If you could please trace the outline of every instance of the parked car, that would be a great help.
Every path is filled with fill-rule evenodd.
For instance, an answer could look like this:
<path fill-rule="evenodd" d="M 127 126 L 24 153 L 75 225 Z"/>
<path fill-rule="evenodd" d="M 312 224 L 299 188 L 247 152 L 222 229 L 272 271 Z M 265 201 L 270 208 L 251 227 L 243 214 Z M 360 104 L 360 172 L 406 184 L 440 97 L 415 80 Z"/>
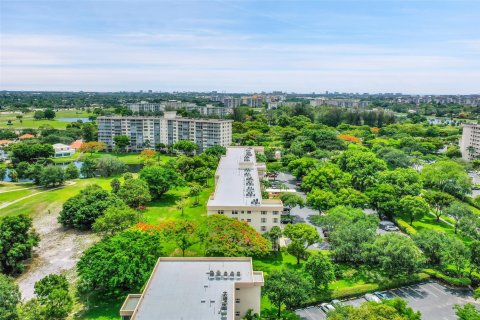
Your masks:
<path fill-rule="evenodd" d="M 371 294 L 365 294 L 364 298 L 368 301 L 377 302 L 377 303 L 381 303 L 381 299 L 376 296 L 377 295 Z"/>
<path fill-rule="evenodd" d="M 320 309 L 326 313 L 329 313 L 327 312 L 331 311 L 335 310 L 335 307 L 332 305 L 328 303 L 323 303 L 320 305 Z"/>
<path fill-rule="evenodd" d="M 384 293 L 377 291 L 378 292 L 374 292 L 374 295 L 378 297 L 379 299 L 384 300 L 388 299 L 388 296 Z"/>
<path fill-rule="evenodd" d="M 396 226 L 389 226 L 391 225 L 387 226 L 383 229 L 386 231 L 399 231 L 399 228 Z"/>

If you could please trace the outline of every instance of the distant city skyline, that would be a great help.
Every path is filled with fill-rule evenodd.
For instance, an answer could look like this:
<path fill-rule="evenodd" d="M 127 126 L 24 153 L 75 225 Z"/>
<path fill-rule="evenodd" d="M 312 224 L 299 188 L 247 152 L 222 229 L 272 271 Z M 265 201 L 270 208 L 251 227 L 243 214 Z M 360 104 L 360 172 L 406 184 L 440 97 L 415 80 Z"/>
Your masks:
<path fill-rule="evenodd" d="M 0 3 L 0 90 L 65 91 L 152 91 L 245 92 L 278 91 L 304 93 L 332 91 L 364 93 L 401 92 L 405 94 L 478 94 L 480 90 L 480 36 L 478 24 L 480 20 L 480 1 L 469 0 L 405 1 L 393 0 L 323 1 L 118 1 L 28 0 L 24 1 L 4 0 Z"/>

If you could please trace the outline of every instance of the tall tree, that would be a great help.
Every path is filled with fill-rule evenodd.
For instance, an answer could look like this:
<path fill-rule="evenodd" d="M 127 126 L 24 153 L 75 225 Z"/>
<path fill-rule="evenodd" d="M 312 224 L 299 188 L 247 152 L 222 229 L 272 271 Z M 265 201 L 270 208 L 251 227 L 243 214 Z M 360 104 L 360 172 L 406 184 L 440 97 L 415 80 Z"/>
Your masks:
<path fill-rule="evenodd" d="M 309 257 L 304 266 L 305 272 L 311 276 L 314 282 L 315 288 L 322 287 L 327 291 L 329 283 L 335 280 L 335 274 L 333 265 L 329 258 L 320 252 Z"/>
<path fill-rule="evenodd" d="M 17 312 L 16 305 L 20 302 L 21 296 L 18 285 L 14 282 L 13 278 L 11 278 L 1 273 L 0 274 L 0 320 L 15 320 L 19 319 Z"/>
<path fill-rule="evenodd" d="M 139 179 L 130 179 L 125 181 L 123 185 L 120 188 L 117 194 L 119 198 L 120 198 L 129 206 L 134 209 L 137 209 L 145 205 L 151 201 L 151 197 L 147 183 L 143 180 Z"/>
<path fill-rule="evenodd" d="M 298 265 L 300 263 L 300 259 L 305 258 L 307 251 L 306 251 L 308 247 L 316 243 L 320 240 L 317 229 L 313 226 L 306 224 L 288 224 L 284 229 L 283 234 L 287 237 L 292 241 L 287 247 L 287 250 L 296 257 Z"/>
<path fill-rule="evenodd" d="M 430 209 L 427 202 L 422 198 L 418 196 L 412 196 L 408 195 L 400 199 L 399 204 L 399 211 L 403 214 L 408 217 L 411 226 L 414 220 L 420 220 L 424 216 L 428 214 Z"/>
<path fill-rule="evenodd" d="M 166 192 L 171 189 L 184 185 L 184 181 L 177 171 L 171 168 L 163 166 L 149 166 L 142 169 L 139 174 L 140 178 L 146 181 L 148 185 L 151 194 L 153 199 L 159 199 Z"/>
<path fill-rule="evenodd" d="M 270 273 L 267 278 L 263 290 L 263 294 L 266 295 L 271 303 L 277 306 L 278 318 L 280 318 L 282 306 L 285 305 L 286 309 L 291 310 L 308 299 L 311 290 L 311 286 L 309 281 L 296 272 L 285 269 L 280 270 L 275 270 Z"/>
<path fill-rule="evenodd" d="M 116 135 L 115 137 L 114 135 L 114 140 L 115 148 L 122 152 L 125 152 L 126 148 L 130 145 L 130 140 L 128 136 L 124 135 Z"/>

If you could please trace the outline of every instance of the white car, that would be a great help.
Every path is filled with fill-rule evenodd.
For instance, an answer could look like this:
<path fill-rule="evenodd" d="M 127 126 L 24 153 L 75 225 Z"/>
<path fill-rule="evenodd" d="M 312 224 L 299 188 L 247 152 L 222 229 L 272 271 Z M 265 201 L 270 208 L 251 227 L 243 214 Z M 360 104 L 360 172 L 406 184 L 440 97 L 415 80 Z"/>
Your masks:
<path fill-rule="evenodd" d="M 384 230 L 387 231 L 399 231 L 399 228 L 395 226 L 391 225 L 387 226 L 386 226 Z"/>
<path fill-rule="evenodd" d="M 371 294 L 365 294 L 364 298 L 368 301 L 374 302 L 381 303 L 381 299 L 376 296 L 377 295 Z"/>
<path fill-rule="evenodd" d="M 324 311 L 326 313 L 327 313 L 331 311 L 335 310 L 335 307 L 328 303 L 323 303 L 320 305 L 320 309 Z"/>

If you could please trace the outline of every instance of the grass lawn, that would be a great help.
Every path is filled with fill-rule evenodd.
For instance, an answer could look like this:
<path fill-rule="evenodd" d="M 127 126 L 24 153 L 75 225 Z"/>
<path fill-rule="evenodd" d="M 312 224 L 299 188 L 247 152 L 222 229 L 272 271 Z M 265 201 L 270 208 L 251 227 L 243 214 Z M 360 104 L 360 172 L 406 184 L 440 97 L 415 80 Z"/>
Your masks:
<path fill-rule="evenodd" d="M 0 128 L 20 129 L 27 128 L 38 128 L 44 125 L 49 125 L 54 128 L 61 129 L 65 129 L 69 122 L 65 122 L 56 120 L 34 120 L 33 116 L 35 112 L 30 112 L 25 114 L 22 114 L 23 118 L 21 119 L 17 119 L 16 116 L 20 114 L 0 114 Z M 69 110 L 67 111 L 62 111 L 56 112 L 56 119 L 63 118 L 87 118 L 92 115 L 82 111 L 78 110 L 78 111 Z M 8 120 L 12 120 L 12 125 L 7 125 Z"/>

